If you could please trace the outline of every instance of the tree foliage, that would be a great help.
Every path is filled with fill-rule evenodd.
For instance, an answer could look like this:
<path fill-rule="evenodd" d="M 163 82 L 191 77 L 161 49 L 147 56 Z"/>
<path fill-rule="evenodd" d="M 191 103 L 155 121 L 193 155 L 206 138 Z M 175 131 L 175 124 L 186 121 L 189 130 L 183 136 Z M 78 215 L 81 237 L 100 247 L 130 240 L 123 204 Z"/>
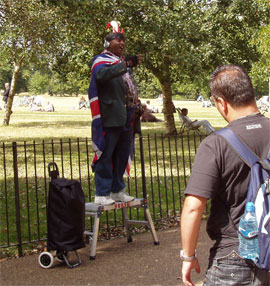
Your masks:
<path fill-rule="evenodd" d="M 143 54 L 145 58 L 143 67 L 134 69 L 140 92 L 146 97 L 156 95 L 162 91 L 164 99 L 164 114 L 166 133 L 171 134 L 175 132 L 175 124 L 173 114 L 172 97 L 173 93 L 187 92 L 192 94 L 192 89 L 200 88 L 207 95 L 209 74 L 220 64 L 229 63 L 242 64 L 251 72 L 255 84 L 265 90 L 266 76 L 269 71 L 269 0 L 230 0 L 226 1 L 216 0 L 153 0 L 149 1 L 141 0 L 134 1 L 124 0 L 97 0 L 93 1 L 49 0 L 38 1 L 30 0 L 4 0 L 0 5 L 0 23 L 2 32 L 0 38 L 1 56 L 13 62 L 14 67 L 22 67 L 22 62 L 33 63 L 44 61 L 45 55 L 51 74 L 49 87 L 56 92 L 86 92 L 88 87 L 90 75 L 90 65 L 92 57 L 102 51 L 104 38 L 110 31 L 106 29 L 106 24 L 112 20 L 119 20 L 125 32 L 127 52 L 131 54 Z"/>
<path fill-rule="evenodd" d="M 55 47 L 58 46 L 57 38 L 59 25 L 58 27 L 55 20 L 54 11 L 45 3 L 42 4 L 40 1 L 30 0 L 4 0 L 0 2 L 0 26 L 1 30 L 0 37 L 0 45 L 1 53 L 13 64 L 13 72 L 10 93 L 7 107 L 4 119 L 4 125 L 8 125 L 10 120 L 12 104 L 18 77 L 24 62 L 37 62 L 41 59 L 42 55 L 48 54 L 54 52 Z"/>
<path fill-rule="evenodd" d="M 175 133 L 175 125 L 173 115 L 172 96 L 173 90 L 180 90 L 182 84 L 186 89 L 190 81 L 208 94 L 208 80 L 209 74 L 216 66 L 226 63 L 234 63 L 244 65 L 249 71 L 253 63 L 259 60 L 261 54 L 250 41 L 251 37 L 261 28 L 261 20 L 265 13 L 256 1 L 250 0 L 213 1 L 203 0 L 198 1 L 182 0 L 177 1 L 171 0 L 134 1 L 122 0 L 98 0 L 94 1 L 61 1 L 57 5 L 63 7 L 61 12 L 67 28 L 66 35 L 65 56 L 69 57 L 66 72 L 80 68 L 79 77 L 89 76 L 89 70 L 90 58 L 101 51 L 104 38 L 108 32 L 105 27 L 110 20 L 119 20 L 125 31 L 127 51 L 131 54 L 143 54 L 145 58 L 144 64 L 145 70 L 140 69 L 136 76 L 142 79 L 141 90 L 143 90 L 146 74 L 150 72 L 157 78 L 164 97 L 164 112 L 166 132 L 170 134 Z"/>
<path fill-rule="evenodd" d="M 69 66 L 74 68 L 78 65 L 77 56 L 80 52 L 74 51 L 74 47 L 80 46 L 80 50 L 86 48 L 88 52 L 86 60 L 90 54 L 92 56 L 102 50 L 103 40 L 108 32 L 105 28 L 106 24 L 114 19 L 119 20 L 125 31 L 127 51 L 132 54 L 143 54 L 145 57 L 144 66 L 146 70 L 142 73 L 144 77 L 146 73 L 150 71 L 158 80 L 163 93 L 164 101 L 164 112 L 166 128 L 166 132 L 171 134 L 175 132 L 175 126 L 173 114 L 171 83 L 191 67 L 194 68 L 198 54 L 194 51 L 190 52 L 198 42 L 198 36 L 192 32 L 192 29 L 197 29 L 196 15 L 201 12 L 197 5 L 189 4 L 189 1 L 119 1 L 115 0 L 111 1 L 106 0 L 102 1 L 88 1 L 62 2 L 59 4 L 65 12 L 65 18 L 68 32 L 73 26 L 72 33 L 67 34 L 69 50 L 68 52 L 65 46 L 65 53 L 72 51 L 74 61 L 69 62 Z M 94 14 L 95 21 L 92 20 Z M 75 16 L 73 11 L 76 11 Z"/>
<path fill-rule="evenodd" d="M 267 0 L 258 0 L 258 5 L 260 5 L 260 10 L 264 12 L 259 14 L 261 15 L 260 21 L 261 25 L 259 30 L 255 33 L 251 39 L 251 44 L 257 47 L 258 52 L 260 53 L 260 57 L 258 61 L 257 61 L 252 64 L 251 75 L 254 84 L 258 92 L 262 95 L 267 93 L 268 87 L 270 92 L 270 59 L 270 17 L 270 2 Z"/>

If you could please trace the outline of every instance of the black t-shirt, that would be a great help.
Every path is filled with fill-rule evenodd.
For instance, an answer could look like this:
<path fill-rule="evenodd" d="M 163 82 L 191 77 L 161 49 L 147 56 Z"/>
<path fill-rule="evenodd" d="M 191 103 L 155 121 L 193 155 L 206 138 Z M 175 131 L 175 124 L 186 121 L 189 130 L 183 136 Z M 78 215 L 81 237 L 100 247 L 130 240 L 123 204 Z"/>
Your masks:
<path fill-rule="evenodd" d="M 236 225 L 244 212 L 248 186 L 250 169 L 243 162 L 226 142 L 224 138 L 216 134 L 212 134 L 205 139 L 200 145 L 196 155 L 192 171 L 185 193 L 211 199 L 211 206 L 210 213 L 207 224 L 207 232 L 212 240 L 217 240 L 211 251 L 210 258 L 226 256 L 233 250 L 238 251 L 238 242 L 237 233 L 233 226 L 229 221 L 228 212 Z M 227 126 L 260 158 L 265 159 L 270 149 L 270 120 L 259 113 L 234 120 Z"/>

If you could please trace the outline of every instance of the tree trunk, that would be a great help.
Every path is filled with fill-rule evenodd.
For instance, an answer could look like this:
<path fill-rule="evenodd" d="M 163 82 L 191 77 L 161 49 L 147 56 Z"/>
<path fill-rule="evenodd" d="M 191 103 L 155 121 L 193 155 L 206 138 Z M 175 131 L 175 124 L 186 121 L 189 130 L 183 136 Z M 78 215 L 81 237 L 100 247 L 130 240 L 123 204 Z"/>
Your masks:
<path fill-rule="evenodd" d="M 20 70 L 21 70 L 22 63 L 20 60 L 19 64 L 14 64 L 14 69 L 11 82 L 9 96 L 8 95 L 8 100 L 5 112 L 4 120 L 3 121 L 3 125 L 9 125 L 10 119 L 12 113 L 12 109 L 13 99 L 15 95 L 15 90 Z"/>
<path fill-rule="evenodd" d="M 163 100 L 163 107 L 165 126 L 165 133 L 168 135 L 172 135 L 177 133 L 175 125 L 174 114 L 174 105 L 172 101 L 172 97 L 171 84 L 170 79 L 166 80 L 161 83 L 162 88 Z"/>

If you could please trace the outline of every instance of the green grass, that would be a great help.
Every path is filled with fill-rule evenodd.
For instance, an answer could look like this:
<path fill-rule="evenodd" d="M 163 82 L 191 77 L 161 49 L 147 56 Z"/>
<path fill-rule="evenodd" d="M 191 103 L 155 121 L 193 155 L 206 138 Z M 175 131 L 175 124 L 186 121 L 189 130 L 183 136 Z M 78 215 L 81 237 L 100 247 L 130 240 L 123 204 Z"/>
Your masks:
<path fill-rule="evenodd" d="M 27 107 L 21 107 L 15 104 L 20 101 L 20 96 L 15 96 L 13 111 L 12 113 L 9 126 L 3 126 L 4 110 L 0 110 L 0 142 L 43 140 L 49 140 L 53 138 L 80 138 L 91 137 L 91 114 L 90 110 L 73 110 L 78 107 L 79 97 L 50 97 L 44 94 L 44 102 L 50 101 L 54 104 L 56 112 L 52 113 L 33 111 L 29 111 Z M 175 100 L 174 103 L 176 107 L 184 107 L 189 109 L 189 117 L 192 119 L 207 119 L 216 128 L 224 127 L 227 124 L 219 114 L 215 107 L 207 108 L 202 108 L 200 103 L 193 101 L 179 101 Z M 159 122 L 155 123 L 142 123 L 142 130 L 143 134 L 165 133 L 164 122 Z M 151 105 L 156 106 L 161 110 L 162 106 L 154 99 L 151 100 Z M 177 129 L 181 126 L 176 112 L 174 115 Z M 164 120 L 162 112 L 157 114 L 155 114 L 158 118 Z"/>
<path fill-rule="evenodd" d="M 46 201 L 49 189 L 47 166 L 49 162 L 54 161 L 58 164 L 61 174 L 67 178 L 75 178 L 81 181 L 87 201 L 93 201 L 94 195 L 94 177 L 90 167 L 92 156 L 90 137 L 91 137 L 91 117 L 90 110 L 74 110 L 78 105 L 79 98 L 73 97 L 47 97 L 45 101 L 49 100 L 53 102 L 56 112 L 52 113 L 28 111 L 27 107 L 14 106 L 9 126 L 0 125 L 0 214 L 1 218 L 0 225 L 0 246 L 12 245 L 17 243 L 16 228 L 16 217 L 12 147 L 11 142 L 17 142 L 18 159 L 19 194 L 21 210 L 20 216 L 22 228 L 22 241 L 28 242 L 46 238 Z M 168 217 L 178 215 L 184 199 L 183 192 L 190 174 L 191 166 L 200 141 L 205 137 L 186 137 L 163 136 L 165 132 L 164 121 L 156 123 L 142 123 L 146 185 L 150 209 L 154 220 L 158 221 Z M 207 108 L 202 108 L 200 103 L 193 101 L 174 101 L 175 107 L 189 108 L 189 118 L 194 119 L 207 119 L 217 129 L 222 128 L 227 124 L 219 114 L 215 107 Z M 136 148 L 130 178 L 126 180 L 131 194 L 137 197 L 142 197 L 142 173 L 140 164 L 139 141 L 137 135 L 135 143 Z M 101 224 L 107 230 L 122 225 L 121 211 L 107 213 L 102 219 Z M 130 215 L 136 219 L 143 219 L 143 209 L 132 209 Z M 176 112 L 174 115 L 177 131 L 180 127 L 180 123 Z M 157 105 L 161 109 L 160 105 L 153 98 L 150 105 Z M 4 111 L 0 109 L 0 124 L 3 119 Z M 87 220 L 87 227 L 92 227 L 93 221 Z M 156 114 L 159 119 L 164 119 L 162 113 Z"/>
<path fill-rule="evenodd" d="M 20 205 L 20 215 L 22 235 L 22 241 L 27 242 L 39 241 L 46 238 L 46 203 L 49 190 L 47 167 L 49 162 L 54 161 L 58 164 L 60 173 L 67 178 L 74 178 L 80 180 L 85 193 L 86 201 L 94 201 L 94 177 L 89 165 L 92 157 L 90 141 L 76 140 L 62 140 L 62 146 L 58 138 L 52 142 L 21 143 L 17 144 L 17 155 Z M 143 137 L 146 186 L 150 209 L 154 220 L 158 221 L 168 217 L 178 215 L 183 201 L 183 193 L 186 183 L 186 179 L 189 175 L 192 161 L 195 155 L 195 149 L 191 147 L 190 152 L 187 152 L 189 145 L 199 145 L 199 138 L 194 137 L 190 143 L 188 138 L 168 137 L 157 135 Z M 0 165 L 5 167 L 0 170 L 1 183 L 0 202 L 0 213 L 1 217 L 0 226 L 1 237 L 0 246 L 17 244 L 16 227 L 16 218 L 13 165 L 13 160 L 11 144 L 7 143 L 4 149 L 0 149 Z M 142 197 L 142 176 L 138 137 L 134 140 L 136 148 L 130 176 L 126 181 L 131 194 L 137 197 Z M 101 226 L 106 229 L 122 225 L 121 211 L 111 212 L 102 217 Z M 130 215 L 137 220 L 143 219 L 143 209 L 132 209 Z M 93 221 L 87 221 L 87 228 L 93 226 Z"/>
<path fill-rule="evenodd" d="M 94 185 L 93 174 L 89 167 L 92 157 L 92 152 L 89 139 L 88 144 L 80 138 L 91 138 L 91 117 L 90 110 L 73 110 L 78 104 L 79 98 L 54 97 L 49 99 L 55 106 L 56 112 L 52 113 L 29 111 L 27 107 L 14 106 L 9 126 L 0 125 L 1 143 L 5 143 L 5 149 L 0 148 L 0 182 L 1 186 L 0 199 L 1 208 L 0 213 L 2 219 L 0 223 L 1 231 L 0 245 L 15 244 L 17 240 L 16 231 L 16 218 L 12 147 L 10 142 L 18 142 L 17 154 L 18 167 L 21 229 L 22 229 L 22 241 L 33 241 L 42 239 L 46 237 L 46 201 L 49 189 L 47 169 L 48 162 L 56 161 L 62 175 L 66 177 L 80 179 L 86 196 L 86 201 L 93 201 L 94 195 Z M 195 154 L 195 149 L 191 153 L 181 154 L 179 150 L 187 150 L 187 139 L 182 142 L 176 141 L 174 137 L 160 136 L 164 131 L 164 122 L 156 123 L 142 123 L 142 131 L 144 135 L 144 158 L 146 170 L 146 185 L 150 207 L 153 218 L 158 220 L 177 213 L 181 207 L 183 199 L 183 192 L 186 182 L 184 178 L 189 175 L 190 166 L 187 162 L 192 161 Z M 136 138 L 136 150 L 130 177 L 127 181 L 131 194 L 138 197 L 142 197 L 142 177 L 140 165 L 139 142 Z M 203 109 L 196 102 L 175 102 L 176 107 L 189 107 L 191 116 L 200 119 L 208 110 L 213 122 L 217 122 L 215 109 Z M 113 227 L 122 224 L 121 211 L 115 213 L 111 212 L 102 217 L 102 224 L 105 228 L 109 225 Z M 137 219 L 143 219 L 143 209 L 133 209 L 129 214 Z M 180 123 L 175 113 L 176 128 L 180 128 Z M 4 111 L 0 110 L 0 120 L 4 118 Z M 163 113 L 155 114 L 158 118 L 163 119 Z M 91 226 L 94 221 L 87 221 L 87 227 Z M 152 105 L 158 103 L 152 100 Z M 183 167 L 185 159 L 187 165 Z M 179 155 L 175 154 L 178 148 Z M 15 98 L 15 102 L 19 100 Z"/>

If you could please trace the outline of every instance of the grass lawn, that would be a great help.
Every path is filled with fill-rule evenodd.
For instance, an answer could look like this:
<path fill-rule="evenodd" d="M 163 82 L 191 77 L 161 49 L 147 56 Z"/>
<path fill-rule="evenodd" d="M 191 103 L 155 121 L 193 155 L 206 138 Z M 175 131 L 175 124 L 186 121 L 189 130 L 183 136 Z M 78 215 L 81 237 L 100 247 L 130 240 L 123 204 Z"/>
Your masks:
<path fill-rule="evenodd" d="M 14 191 L 14 178 L 12 150 L 9 143 L 15 141 L 19 142 L 26 141 L 28 144 L 18 144 L 18 152 L 17 156 L 18 166 L 19 190 L 22 232 L 22 240 L 28 242 L 46 238 L 46 200 L 48 192 L 48 177 L 46 167 L 49 161 L 55 161 L 66 178 L 72 177 L 81 181 L 87 200 L 93 200 L 95 190 L 93 175 L 90 169 L 89 162 L 92 158 L 91 145 L 82 140 L 73 140 L 77 138 L 91 138 L 91 110 L 78 110 L 79 97 L 51 97 L 44 95 L 44 105 L 48 100 L 54 104 L 55 109 L 54 113 L 35 111 L 29 111 L 27 107 L 18 106 L 16 103 L 20 101 L 20 96 L 16 96 L 9 126 L 2 126 L 4 111 L 0 109 L 0 141 L 1 145 L 0 150 L 0 213 L 1 218 L 0 225 L 0 246 L 11 245 L 16 242 L 16 215 Z M 184 197 L 183 192 L 190 173 L 192 163 L 200 140 L 199 136 L 193 137 L 184 136 L 177 138 L 172 136 L 166 137 L 161 135 L 165 131 L 164 122 L 142 123 L 142 130 L 144 137 L 144 162 L 147 194 L 152 215 L 155 221 L 172 215 L 179 214 Z M 193 120 L 207 119 L 217 129 L 224 127 L 227 123 L 219 114 L 215 107 L 205 108 L 195 101 L 181 101 L 173 100 L 175 107 L 189 108 L 189 117 Z M 131 194 L 137 197 L 142 197 L 142 174 L 140 164 L 139 142 L 137 137 L 135 144 L 135 153 L 132 164 L 131 175 L 127 182 Z M 109 225 L 121 225 L 122 220 L 120 212 L 113 214 L 107 215 L 102 222 L 104 230 Z M 135 209 L 131 212 L 132 217 L 143 217 L 143 212 Z M 155 99 L 151 99 L 151 106 L 157 106 L 160 111 L 162 106 Z M 181 127 L 177 113 L 174 114 L 177 130 Z M 163 120 L 163 113 L 158 113 L 154 115 Z M 58 139 L 63 139 L 63 145 L 59 143 Z M 51 144 L 50 139 L 54 139 L 55 143 Z M 68 137 L 73 142 L 69 145 Z M 141 101 L 146 103 L 146 98 Z"/>
<path fill-rule="evenodd" d="M 47 140 L 55 138 L 80 138 L 91 137 L 91 113 L 89 109 L 78 110 L 79 97 L 51 97 L 47 95 L 43 96 L 44 106 L 47 101 L 52 102 L 55 107 L 55 112 L 29 111 L 28 107 L 19 106 L 15 103 L 18 103 L 22 97 L 17 95 L 14 100 L 13 111 L 11 117 L 9 126 L 3 126 L 4 110 L 0 110 L 0 142 L 43 140 Z M 183 101 L 173 100 L 176 107 L 187 108 L 189 109 L 189 117 L 194 120 L 197 119 L 199 120 L 206 119 L 217 129 L 224 127 L 226 124 L 225 120 L 221 117 L 215 107 L 205 108 L 201 107 L 201 103 L 197 103 L 196 101 Z M 142 123 L 142 130 L 144 134 L 164 133 L 164 122 L 159 122 L 155 123 Z M 152 106 L 157 106 L 161 111 L 162 107 L 156 99 L 150 100 Z M 177 115 L 175 112 L 175 119 L 177 130 L 181 126 Z M 158 112 L 155 116 L 163 120 L 163 114 Z M 143 99 L 143 103 L 147 100 Z"/>

